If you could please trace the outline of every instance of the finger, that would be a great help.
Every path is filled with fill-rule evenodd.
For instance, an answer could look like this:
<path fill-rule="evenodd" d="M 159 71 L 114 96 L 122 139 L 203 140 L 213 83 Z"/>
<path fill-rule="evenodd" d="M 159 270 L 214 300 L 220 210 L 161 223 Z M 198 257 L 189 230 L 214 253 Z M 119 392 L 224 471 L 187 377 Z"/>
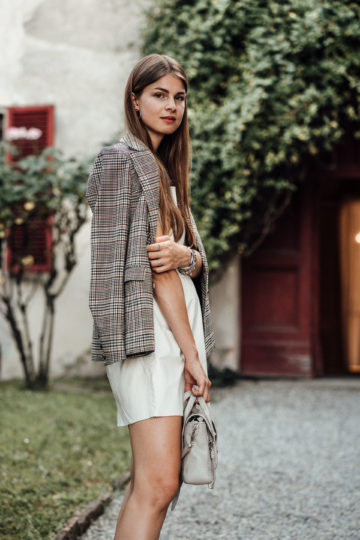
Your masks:
<path fill-rule="evenodd" d="M 210 379 L 208 379 L 206 384 L 204 398 L 207 404 L 210 400 L 210 389 L 211 383 Z"/>
<path fill-rule="evenodd" d="M 164 253 L 160 251 L 151 251 L 153 252 L 148 252 L 148 256 L 149 260 L 155 261 L 156 260 L 160 258 L 164 259 Z"/>
<path fill-rule="evenodd" d="M 154 256 L 154 257 L 149 256 L 149 261 L 151 266 L 161 268 L 165 266 L 167 266 L 167 262 L 164 261 L 164 258 Z M 161 259 L 161 265 L 159 265 L 159 259 Z"/>
<path fill-rule="evenodd" d="M 185 385 L 184 392 L 186 392 L 190 390 L 191 390 L 192 386 L 192 383 L 188 382 L 186 382 Z"/>
<path fill-rule="evenodd" d="M 171 267 L 163 265 L 161 267 L 157 266 L 152 267 L 152 271 L 158 274 L 159 273 L 167 272 L 167 271 L 171 269 Z"/>
<path fill-rule="evenodd" d="M 212 384 L 209 378 L 207 378 L 206 393 L 207 391 L 207 400 L 205 401 L 209 402 L 210 400 L 210 388 L 212 385 Z"/>
<path fill-rule="evenodd" d="M 198 384 L 198 390 L 195 389 L 195 395 L 199 396 L 203 396 L 205 388 L 205 380 L 204 380 L 199 383 Z"/>
<path fill-rule="evenodd" d="M 149 261 L 151 266 L 156 267 L 160 267 L 159 264 L 159 257 L 149 257 Z"/>
<path fill-rule="evenodd" d="M 169 256 L 168 251 L 166 250 L 158 250 L 156 247 L 156 250 L 148 250 L 147 254 L 149 259 L 156 259 L 161 258 L 163 259 L 164 257 L 168 258 Z M 158 244 L 155 245 L 158 246 Z"/>
<path fill-rule="evenodd" d="M 170 236 L 168 235 L 161 235 L 163 236 L 159 236 L 155 237 L 155 240 L 158 242 L 163 241 L 170 240 Z"/>
<path fill-rule="evenodd" d="M 152 251 L 160 251 L 159 249 L 159 245 L 157 244 L 165 242 L 167 240 L 160 240 L 160 238 L 169 238 L 167 237 L 159 237 L 159 241 L 155 242 L 157 243 L 147 244 L 146 247 L 147 251 L 151 252 Z"/>

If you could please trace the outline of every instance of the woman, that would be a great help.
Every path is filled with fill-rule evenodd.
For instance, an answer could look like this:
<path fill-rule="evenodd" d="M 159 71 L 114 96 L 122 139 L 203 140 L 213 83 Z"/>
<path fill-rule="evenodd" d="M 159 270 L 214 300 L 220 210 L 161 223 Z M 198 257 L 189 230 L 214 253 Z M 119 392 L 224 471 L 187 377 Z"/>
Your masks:
<path fill-rule="evenodd" d="M 90 176 L 86 195 L 92 210 L 90 308 L 94 318 L 92 360 L 104 361 L 117 408 L 117 426 L 128 426 L 132 450 L 131 479 L 126 491 L 116 528 L 115 540 L 149 540 L 158 538 L 169 505 L 179 486 L 183 391 L 191 390 L 209 402 L 211 383 L 207 375 L 207 357 L 214 347 L 214 340 L 208 294 L 208 269 L 205 252 L 189 206 L 188 181 L 189 141 L 186 98 L 188 83 L 183 69 L 176 60 L 164 55 L 152 54 L 141 59 L 132 70 L 125 91 L 125 116 L 127 132 L 118 144 L 101 149 Z"/>

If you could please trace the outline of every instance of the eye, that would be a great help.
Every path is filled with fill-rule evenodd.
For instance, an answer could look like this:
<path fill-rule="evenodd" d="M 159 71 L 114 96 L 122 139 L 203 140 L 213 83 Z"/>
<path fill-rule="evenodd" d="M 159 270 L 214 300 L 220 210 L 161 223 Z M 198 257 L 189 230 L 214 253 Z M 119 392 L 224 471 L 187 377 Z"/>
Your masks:
<path fill-rule="evenodd" d="M 185 99 L 186 98 L 182 95 L 180 95 L 175 98 L 181 101 L 184 101 Z"/>
<path fill-rule="evenodd" d="M 156 94 L 155 92 L 155 97 L 163 97 L 163 93 L 159 92 L 157 92 Z"/>

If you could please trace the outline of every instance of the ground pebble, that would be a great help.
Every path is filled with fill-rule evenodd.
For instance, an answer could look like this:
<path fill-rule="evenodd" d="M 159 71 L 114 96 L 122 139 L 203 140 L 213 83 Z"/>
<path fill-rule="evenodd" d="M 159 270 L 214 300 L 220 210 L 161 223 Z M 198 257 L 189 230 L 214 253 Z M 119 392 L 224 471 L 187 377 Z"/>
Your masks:
<path fill-rule="evenodd" d="M 360 540 L 360 378 L 323 378 L 307 380 L 241 380 L 233 387 L 212 391 L 213 409 L 218 431 L 219 462 L 215 487 L 212 491 L 206 486 L 183 486 L 177 506 L 173 512 L 169 509 L 161 534 L 160 540 L 286 540 Z M 102 516 L 83 535 L 83 540 L 113 540 L 116 522 L 123 495 L 118 494 Z"/>

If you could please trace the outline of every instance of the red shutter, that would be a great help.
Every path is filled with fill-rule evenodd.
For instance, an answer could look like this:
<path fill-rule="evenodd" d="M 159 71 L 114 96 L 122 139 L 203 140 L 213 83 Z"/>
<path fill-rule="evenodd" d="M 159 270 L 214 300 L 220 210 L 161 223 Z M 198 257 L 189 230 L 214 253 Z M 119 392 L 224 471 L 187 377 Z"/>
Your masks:
<path fill-rule="evenodd" d="M 20 154 L 17 159 L 40 152 L 46 147 L 53 145 L 54 133 L 54 106 L 33 106 L 29 107 L 12 107 L 8 109 L 8 127 L 24 127 L 28 128 L 35 127 L 42 130 L 42 136 L 37 141 L 24 140 L 16 144 L 20 150 Z"/>
<path fill-rule="evenodd" d="M 8 239 L 7 262 L 8 271 L 12 273 L 17 273 L 18 269 L 17 259 L 31 255 L 33 258 L 33 263 L 24 267 L 27 272 L 49 272 L 51 269 L 51 260 L 52 240 L 51 227 L 53 219 L 51 215 L 47 218 L 34 218 L 25 224 L 13 225 L 10 230 Z M 15 159 L 40 152 L 46 147 L 53 145 L 54 135 L 54 106 L 32 106 L 30 107 L 12 107 L 8 109 L 8 127 L 25 127 L 28 129 L 34 127 L 42 130 L 42 136 L 37 141 L 26 140 L 22 140 L 16 143 L 21 153 Z M 10 155 L 8 160 L 15 160 Z"/>

